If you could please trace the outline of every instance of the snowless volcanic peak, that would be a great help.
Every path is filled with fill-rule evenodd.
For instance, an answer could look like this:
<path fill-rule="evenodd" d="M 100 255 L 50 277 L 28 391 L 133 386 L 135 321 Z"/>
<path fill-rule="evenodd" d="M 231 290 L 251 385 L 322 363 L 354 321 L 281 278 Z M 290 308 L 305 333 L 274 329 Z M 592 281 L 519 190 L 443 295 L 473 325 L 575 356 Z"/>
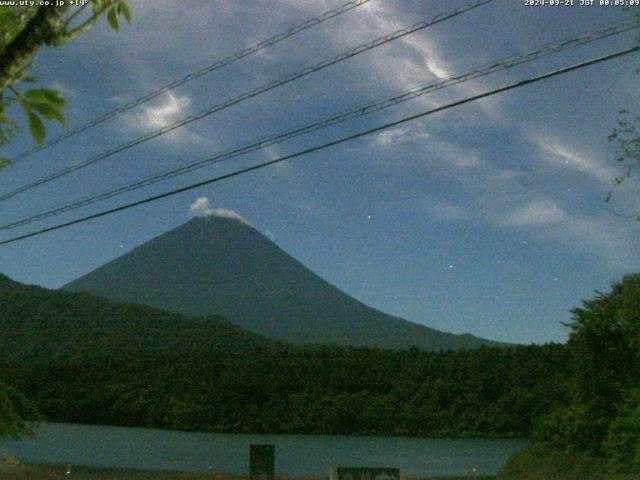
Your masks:
<path fill-rule="evenodd" d="M 63 289 L 87 292 L 121 302 L 138 303 L 192 316 L 221 315 L 239 326 L 274 339 L 294 343 L 322 343 L 389 348 L 407 348 L 413 346 L 428 350 L 471 348 L 498 343 L 467 335 L 454 335 L 383 313 L 360 302 L 321 278 L 260 233 L 238 214 L 229 210 L 211 208 L 205 197 L 195 201 L 190 210 L 194 218 L 182 225 L 151 240 L 69 284 Z"/>

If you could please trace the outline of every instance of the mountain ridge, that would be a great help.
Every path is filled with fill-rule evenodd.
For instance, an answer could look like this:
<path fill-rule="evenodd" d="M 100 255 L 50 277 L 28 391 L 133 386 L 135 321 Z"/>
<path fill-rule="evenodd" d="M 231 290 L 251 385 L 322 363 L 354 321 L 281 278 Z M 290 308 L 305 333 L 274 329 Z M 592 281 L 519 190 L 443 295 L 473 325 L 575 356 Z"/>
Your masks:
<path fill-rule="evenodd" d="M 247 330 L 278 340 L 295 344 L 319 343 L 386 348 L 408 348 L 413 346 L 427 350 L 442 350 L 504 345 L 499 342 L 482 339 L 469 334 L 450 334 L 384 313 L 366 305 L 342 291 L 317 275 L 239 217 L 233 218 L 211 215 L 194 218 L 180 226 L 154 238 L 63 287 L 70 291 L 84 291 L 116 301 L 143 304 L 191 316 L 220 315 Z"/>
<path fill-rule="evenodd" d="M 281 348 L 280 344 L 245 330 L 218 316 L 202 317 L 189 317 L 138 304 L 122 304 L 89 294 L 46 289 L 38 286 L 22 284 L 0 274 L 0 361 L 34 361 L 73 357 L 80 354 L 109 355 L 131 352 L 164 352 L 219 351 L 237 353 L 257 348 Z"/>

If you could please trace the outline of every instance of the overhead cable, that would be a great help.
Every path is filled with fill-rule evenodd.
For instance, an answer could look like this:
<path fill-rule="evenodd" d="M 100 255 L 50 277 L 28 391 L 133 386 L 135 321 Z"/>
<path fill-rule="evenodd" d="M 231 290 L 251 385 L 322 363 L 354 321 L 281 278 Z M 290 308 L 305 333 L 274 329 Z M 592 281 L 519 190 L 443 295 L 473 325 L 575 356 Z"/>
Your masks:
<path fill-rule="evenodd" d="M 558 52 L 584 45 L 618 34 L 639 28 L 640 24 L 636 21 L 624 21 L 595 30 L 590 30 L 579 35 L 554 41 L 538 48 L 487 63 L 461 74 L 454 75 L 440 80 L 364 106 L 323 119 L 308 125 L 264 138 L 258 141 L 222 152 L 212 157 L 158 173 L 146 177 L 99 193 L 95 193 L 48 209 L 29 216 L 0 225 L 0 230 L 7 230 L 22 226 L 86 206 L 181 175 L 215 164 L 235 158 L 291 139 L 296 137 L 385 109 L 424 95 L 474 79 L 521 65 Z"/>
<path fill-rule="evenodd" d="M 20 153 L 9 160 L 9 165 L 14 164 L 36 153 L 46 149 L 76 135 L 103 123 L 146 102 L 185 84 L 231 64 L 241 59 L 265 49 L 293 36 L 369 2 L 371 0 L 355 0 L 346 3 L 284 31 L 219 60 L 199 70 L 192 72 L 161 87 L 124 104 L 89 121 L 48 140 L 41 144 Z"/>
<path fill-rule="evenodd" d="M 395 40 L 442 22 L 489 3 L 494 0 L 479 0 L 469 4 L 461 6 L 450 12 L 437 15 L 433 18 L 396 31 L 366 43 L 348 51 L 297 72 L 281 79 L 270 82 L 255 89 L 210 107 L 190 116 L 158 129 L 81 162 L 59 170 L 4 194 L 0 194 L 0 202 L 67 175 L 73 173 L 126 150 L 189 124 L 264 93 L 351 58 L 355 56 Z"/>
<path fill-rule="evenodd" d="M 218 176 L 186 186 L 116 207 L 35 231 L 0 241 L 0 245 L 5 245 L 53 231 L 99 218 L 172 196 L 264 168 L 289 160 L 300 157 L 398 126 L 405 123 L 504 92 L 522 87 L 616 58 L 640 51 L 640 45 L 622 50 L 540 75 L 523 80 L 451 103 L 372 128 L 358 133 L 347 136 L 313 147 L 308 148 L 294 153 Z"/>

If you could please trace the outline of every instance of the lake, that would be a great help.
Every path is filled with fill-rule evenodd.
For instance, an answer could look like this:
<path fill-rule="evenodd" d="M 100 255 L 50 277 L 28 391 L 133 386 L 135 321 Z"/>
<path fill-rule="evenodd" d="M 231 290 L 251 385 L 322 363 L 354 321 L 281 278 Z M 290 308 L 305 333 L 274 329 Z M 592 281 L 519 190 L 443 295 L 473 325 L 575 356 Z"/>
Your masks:
<path fill-rule="evenodd" d="M 328 476 L 331 466 L 359 466 L 400 467 L 409 476 L 449 475 L 472 474 L 472 469 L 476 469 L 478 474 L 489 475 L 497 473 L 511 454 L 526 447 L 528 440 L 460 439 L 441 439 L 394 437 L 334 436 L 310 435 L 251 435 L 166 431 L 162 430 L 69 424 L 45 423 L 38 430 L 35 438 L 18 441 L 0 439 L 0 450 L 11 453 L 24 463 L 66 463 L 100 467 L 209 472 L 237 475 L 248 475 L 249 444 L 262 443 L 274 444 L 276 451 L 276 475 L 293 477 Z"/>

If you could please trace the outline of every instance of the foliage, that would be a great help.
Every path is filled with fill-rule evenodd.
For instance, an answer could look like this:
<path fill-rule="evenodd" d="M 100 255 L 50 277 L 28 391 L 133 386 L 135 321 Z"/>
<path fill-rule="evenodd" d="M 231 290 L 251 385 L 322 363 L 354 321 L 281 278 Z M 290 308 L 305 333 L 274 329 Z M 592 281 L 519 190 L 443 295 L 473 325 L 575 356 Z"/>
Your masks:
<path fill-rule="evenodd" d="M 622 281 L 614 284 L 608 294 L 597 293 L 594 299 L 583 302 L 583 307 L 572 310 L 573 318 L 569 325 L 572 330 L 568 344 L 575 364 L 576 376 L 573 391 L 575 401 L 582 403 L 589 403 L 610 421 L 615 414 L 617 407 L 623 399 L 626 390 L 636 385 L 640 385 L 640 274 L 625 276 Z"/>
<path fill-rule="evenodd" d="M 16 389 L 1 382 L 0 383 L 0 437 L 8 436 L 17 439 L 24 435 L 31 434 L 33 423 L 40 419 L 38 412 L 25 396 Z"/>
<path fill-rule="evenodd" d="M 18 131 L 18 123 L 14 120 L 15 114 L 13 107 L 18 106 L 25 115 L 31 136 L 38 145 L 44 142 L 46 135 L 45 122 L 54 120 L 64 124 L 64 118 L 61 111 L 66 104 L 60 92 L 56 90 L 47 88 L 34 89 L 24 88 L 24 84 L 38 82 L 37 78 L 26 74 L 40 46 L 44 45 L 54 47 L 62 45 L 73 39 L 93 26 L 102 15 L 106 15 L 109 25 L 116 31 L 119 27 L 119 18 L 123 17 L 127 22 L 131 22 L 131 8 L 126 0 L 93 0 L 82 6 L 71 7 L 68 1 L 64 6 L 18 6 L 0 9 L 0 80 L 0 146 L 12 139 Z M 0 161 L 0 167 L 6 165 L 7 161 Z"/>
<path fill-rule="evenodd" d="M 590 405 L 580 404 L 573 404 L 553 411 L 539 422 L 535 432 L 535 439 L 546 446 L 571 455 L 577 455 L 587 453 L 597 455 L 600 451 L 600 445 L 606 434 L 608 425 L 601 417 L 594 413 Z"/>
<path fill-rule="evenodd" d="M 620 170 L 620 174 L 615 179 L 612 187 L 605 198 L 607 202 L 611 202 L 615 190 L 631 177 L 634 173 L 640 169 L 640 115 L 629 112 L 624 109 L 619 112 L 619 118 L 616 125 L 608 138 L 609 142 L 615 149 L 615 160 Z M 640 12 L 635 12 L 636 21 L 640 22 Z M 635 213 L 635 219 L 640 221 L 640 211 Z M 635 10 L 628 7 L 623 8 L 628 12 L 632 12 Z M 640 44 L 640 34 L 637 38 L 637 43 Z M 640 74 L 640 67 L 635 71 Z"/>
<path fill-rule="evenodd" d="M 302 348 L 278 349 L 262 346 L 232 353 L 218 349 L 205 352 L 165 352 L 153 350 L 98 356 L 69 352 L 65 357 L 34 362 L 7 362 L 0 366 L 0 376 L 29 395 L 49 420 L 71 422 L 244 433 L 291 433 L 417 435 L 470 437 L 523 437 L 529 435 L 535 416 L 547 413 L 563 401 L 562 391 L 567 357 L 562 346 L 550 345 L 541 347 L 493 348 L 455 352 L 394 351 L 358 348 Z"/>
<path fill-rule="evenodd" d="M 514 454 L 508 461 L 498 479 L 503 480 L 612 480 L 602 461 L 584 454 L 570 453 L 555 449 L 549 449 L 539 446 L 535 446 L 527 450 Z"/>
<path fill-rule="evenodd" d="M 568 324 L 572 330 L 568 344 L 571 362 L 571 380 L 566 386 L 570 402 L 547 415 L 538 422 L 534 437 L 535 443 L 531 449 L 513 458 L 505 472 L 505 478 L 554 478 L 571 480 L 578 478 L 624 478 L 625 473 L 635 479 L 640 472 L 640 274 L 625 276 L 622 281 L 613 284 L 610 293 L 597 293 L 593 299 L 584 302 L 582 307 L 574 309 L 572 321 Z M 548 468 L 552 469 L 545 477 L 542 473 Z"/>
<path fill-rule="evenodd" d="M 640 388 L 634 388 L 629 394 L 627 399 L 618 416 L 611 424 L 605 444 L 605 451 L 609 459 L 610 466 L 616 471 L 630 473 L 636 473 L 640 472 Z"/>
<path fill-rule="evenodd" d="M 640 167 L 640 115 L 631 113 L 625 110 L 621 110 L 617 124 L 608 138 L 609 142 L 615 147 L 615 160 L 620 170 L 620 174 L 615 178 L 613 187 L 608 193 L 606 198 L 607 202 L 612 201 L 614 190 L 631 177 Z M 640 220 L 640 211 L 635 216 L 636 220 Z"/>

